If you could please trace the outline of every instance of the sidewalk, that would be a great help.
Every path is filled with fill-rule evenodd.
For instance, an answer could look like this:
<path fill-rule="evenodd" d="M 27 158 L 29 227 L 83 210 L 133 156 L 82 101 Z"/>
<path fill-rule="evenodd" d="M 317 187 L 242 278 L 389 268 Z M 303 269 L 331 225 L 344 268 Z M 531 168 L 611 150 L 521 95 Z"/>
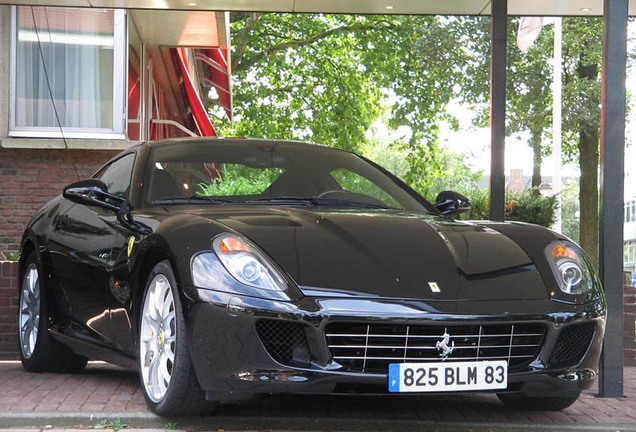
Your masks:
<path fill-rule="evenodd" d="M 636 368 L 625 368 L 625 399 L 602 399 L 595 396 L 596 389 L 587 392 L 571 407 L 561 412 L 523 412 L 505 408 L 494 395 L 426 396 L 298 395 L 267 395 L 252 401 L 221 405 L 214 416 L 196 419 L 177 419 L 178 427 L 233 430 L 245 429 L 320 430 L 458 430 L 576 430 L 636 430 Z M 175 420 L 156 416 L 148 411 L 138 382 L 138 374 L 103 363 L 91 362 L 84 373 L 76 375 L 58 374 L 32 374 L 24 372 L 18 361 L 1 361 L 0 366 L 0 428 L 23 426 L 42 427 L 46 425 L 95 427 L 101 420 L 114 421 L 119 420 L 131 427 L 146 427 L 165 428 Z"/>

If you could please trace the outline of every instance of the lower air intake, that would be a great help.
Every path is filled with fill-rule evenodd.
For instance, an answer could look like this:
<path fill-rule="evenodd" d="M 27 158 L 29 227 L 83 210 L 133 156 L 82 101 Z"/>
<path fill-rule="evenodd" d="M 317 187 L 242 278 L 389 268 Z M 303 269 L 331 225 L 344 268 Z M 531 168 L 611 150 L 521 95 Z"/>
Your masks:
<path fill-rule="evenodd" d="M 586 323 L 568 325 L 561 330 L 550 360 L 551 367 L 564 367 L 573 366 L 579 363 L 587 351 L 595 332 L 595 322 L 584 322 Z"/>
<path fill-rule="evenodd" d="M 300 366 L 308 366 L 310 362 L 310 358 L 307 340 L 305 330 L 303 325 L 299 323 L 289 321 L 269 320 L 261 320 L 256 323 L 257 333 L 269 355 L 278 362 L 285 365 Z"/>

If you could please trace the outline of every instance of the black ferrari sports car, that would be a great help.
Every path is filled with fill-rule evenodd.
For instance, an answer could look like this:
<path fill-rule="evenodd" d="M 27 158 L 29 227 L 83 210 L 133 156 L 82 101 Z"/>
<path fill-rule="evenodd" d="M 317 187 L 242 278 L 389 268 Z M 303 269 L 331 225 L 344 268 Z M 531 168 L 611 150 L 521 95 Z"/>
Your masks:
<path fill-rule="evenodd" d="M 75 182 L 36 213 L 24 232 L 20 257 L 19 343 L 23 367 L 29 371 L 81 371 L 90 357 L 137 369 L 149 408 L 162 415 L 190 415 L 210 412 L 218 401 L 241 400 L 262 393 L 312 393 L 341 392 L 389 393 L 494 391 L 505 404 L 520 408 L 561 409 L 570 405 L 595 381 L 604 330 L 605 298 L 598 278 L 583 249 L 561 234 L 531 224 L 457 221 L 451 217 L 469 208 L 469 200 L 457 192 L 443 191 L 433 205 L 386 170 L 353 153 L 311 144 L 245 139 L 181 139 L 136 145 L 107 162 L 91 179 Z"/>

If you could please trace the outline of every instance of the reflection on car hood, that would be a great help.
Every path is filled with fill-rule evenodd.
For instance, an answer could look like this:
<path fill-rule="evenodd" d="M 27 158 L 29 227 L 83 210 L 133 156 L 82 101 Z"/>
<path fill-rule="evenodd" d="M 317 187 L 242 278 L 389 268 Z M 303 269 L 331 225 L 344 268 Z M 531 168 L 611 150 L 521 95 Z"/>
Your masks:
<path fill-rule="evenodd" d="M 383 297 L 450 300 L 529 299 L 547 298 L 547 293 L 540 275 L 530 258 L 518 244 L 508 237 L 484 225 L 454 221 L 424 213 L 390 210 L 331 209 L 264 206 L 234 206 L 226 212 L 217 207 L 209 212 L 201 210 L 193 212 L 221 223 L 243 234 L 257 244 L 285 270 L 307 294 L 348 296 Z"/>

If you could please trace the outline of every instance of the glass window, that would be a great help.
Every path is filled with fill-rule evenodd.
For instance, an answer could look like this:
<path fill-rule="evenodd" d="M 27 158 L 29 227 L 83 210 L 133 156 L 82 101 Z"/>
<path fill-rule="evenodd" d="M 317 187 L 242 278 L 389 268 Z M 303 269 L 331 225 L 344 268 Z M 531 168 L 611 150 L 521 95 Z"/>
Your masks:
<path fill-rule="evenodd" d="M 122 11 L 109 10 L 19 6 L 15 10 L 13 71 L 11 123 L 12 135 L 43 136 L 60 136 L 60 124 L 68 137 L 92 136 L 96 134 L 122 132 L 123 99 L 125 91 L 123 87 L 124 67 L 123 59 L 125 34 L 124 16 Z"/>
<path fill-rule="evenodd" d="M 624 244 L 624 262 L 627 263 L 632 263 L 636 261 L 636 242 L 634 241 L 629 241 Z"/>
<path fill-rule="evenodd" d="M 144 182 L 148 185 L 145 202 L 150 203 L 170 199 L 173 204 L 187 203 L 195 195 L 215 196 L 219 198 L 228 197 L 230 202 L 246 202 L 251 205 L 266 202 L 287 206 L 289 201 L 309 201 L 316 205 L 339 207 L 391 207 L 424 211 L 435 211 L 427 202 L 417 200 L 412 192 L 364 160 L 350 153 L 320 146 L 280 142 L 256 141 L 237 139 L 229 140 L 164 143 L 151 146 L 149 170 L 144 174 Z"/>
<path fill-rule="evenodd" d="M 203 196 L 226 196 L 249 195 L 260 195 L 282 174 L 284 170 L 277 168 L 254 168 L 239 164 L 224 164 L 214 170 L 212 180 L 197 183 L 196 194 Z"/>
<path fill-rule="evenodd" d="M 395 207 L 400 207 L 399 203 L 394 199 L 390 195 L 368 179 L 354 172 L 342 168 L 332 171 L 330 174 L 336 181 L 343 191 L 351 192 L 351 193 L 359 195 L 365 195 L 379 201 L 383 204 Z"/>
<path fill-rule="evenodd" d="M 142 42 L 132 15 L 129 15 L 128 27 L 129 29 L 128 54 L 128 115 L 127 136 L 129 140 L 141 140 L 140 128 L 141 122 L 141 117 L 142 79 L 143 73 L 141 69 L 142 65 Z"/>
<path fill-rule="evenodd" d="M 110 194 L 128 198 L 131 181 L 133 167 L 135 158 L 135 154 L 131 153 L 113 162 L 102 169 L 95 177 L 99 179 L 105 183 Z"/>

